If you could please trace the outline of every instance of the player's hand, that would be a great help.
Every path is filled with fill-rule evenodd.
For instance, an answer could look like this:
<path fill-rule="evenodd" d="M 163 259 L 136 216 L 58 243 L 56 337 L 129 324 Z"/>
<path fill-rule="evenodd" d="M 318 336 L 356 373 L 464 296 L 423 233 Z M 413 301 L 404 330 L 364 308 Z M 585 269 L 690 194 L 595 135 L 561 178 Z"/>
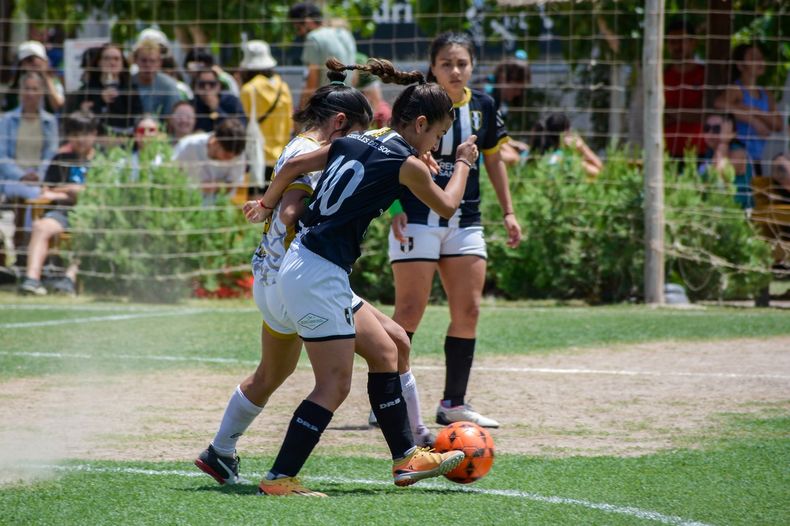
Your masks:
<path fill-rule="evenodd" d="M 272 209 L 264 208 L 258 200 L 251 200 L 244 203 L 242 209 L 246 219 L 251 223 L 260 223 L 266 220 L 272 213 Z"/>
<path fill-rule="evenodd" d="M 431 152 L 427 152 L 421 156 L 420 155 L 420 160 L 427 166 L 432 175 L 436 175 L 440 172 L 440 168 L 436 160 L 432 156 Z"/>
<path fill-rule="evenodd" d="M 397 214 L 392 217 L 391 225 L 393 234 L 396 239 L 401 243 L 405 243 L 406 241 L 405 231 L 408 221 L 407 215 L 402 212 Z"/>
<path fill-rule="evenodd" d="M 478 149 L 475 143 L 477 138 L 477 135 L 470 135 L 464 142 L 459 145 L 456 151 L 456 159 L 464 159 L 474 164 L 476 161 L 479 154 Z"/>
<path fill-rule="evenodd" d="M 517 248 L 522 239 L 522 231 L 515 214 L 508 214 L 504 216 L 503 221 L 505 227 L 507 231 L 508 238 L 507 245 L 510 248 Z"/>

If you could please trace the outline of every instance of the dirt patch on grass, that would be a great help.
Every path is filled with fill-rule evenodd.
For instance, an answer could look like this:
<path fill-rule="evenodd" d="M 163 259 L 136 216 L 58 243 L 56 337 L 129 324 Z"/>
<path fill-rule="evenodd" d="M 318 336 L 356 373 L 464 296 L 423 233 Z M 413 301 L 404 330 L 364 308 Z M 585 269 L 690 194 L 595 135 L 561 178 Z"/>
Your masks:
<path fill-rule="evenodd" d="M 470 397 L 476 409 L 502 422 L 502 428 L 492 431 L 499 452 L 550 455 L 639 455 L 679 445 L 690 446 L 706 435 L 715 435 L 723 413 L 755 413 L 774 408 L 786 413 L 790 408 L 790 337 L 702 342 L 668 342 L 621 346 L 611 349 L 585 349 L 530 356 L 489 357 L 482 353 L 477 357 L 470 385 Z M 4 444 L 0 465 L 27 459 L 38 462 L 66 458 L 121 460 L 190 460 L 210 442 L 232 390 L 249 370 L 241 367 L 231 373 L 199 368 L 153 373 L 118 374 L 99 377 L 60 375 L 0 382 L 0 443 Z M 351 396 L 336 414 L 318 449 L 318 453 L 387 455 L 380 431 L 366 427 L 368 408 L 365 368 L 358 362 Z M 314 384 L 310 368 L 301 367 L 274 396 L 238 446 L 247 455 L 275 454 L 294 408 Z M 443 388 L 443 362 L 416 357 L 414 372 L 419 380 L 425 421 L 436 430 L 432 415 Z"/>

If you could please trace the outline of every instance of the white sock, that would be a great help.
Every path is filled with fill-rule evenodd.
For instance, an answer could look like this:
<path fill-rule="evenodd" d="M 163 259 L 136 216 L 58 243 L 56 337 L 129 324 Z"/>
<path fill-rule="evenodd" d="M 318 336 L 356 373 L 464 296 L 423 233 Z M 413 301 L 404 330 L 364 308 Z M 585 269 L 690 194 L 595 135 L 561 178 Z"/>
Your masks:
<path fill-rule="evenodd" d="M 410 370 L 400 375 L 400 379 L 402 387 L 402 395 L 406 402 L 412 434 L 416 437 L 418 428 L 425 427 L 420 412 L 420 406 L 419 395 L 415 377 Z"/>
<path fill-rule="evenodd" d="M 244 395 L 238 385 L 229 401 L 225 411 L 218 431 L 212 443 L 212 445 L 218 454 L 225 456 L 232 456 L 236 449 L 236 445 L 239 438 L 247 429 L 254 419 L 259 415 L 263 408 L 256 405 L 249 401 Z"/>

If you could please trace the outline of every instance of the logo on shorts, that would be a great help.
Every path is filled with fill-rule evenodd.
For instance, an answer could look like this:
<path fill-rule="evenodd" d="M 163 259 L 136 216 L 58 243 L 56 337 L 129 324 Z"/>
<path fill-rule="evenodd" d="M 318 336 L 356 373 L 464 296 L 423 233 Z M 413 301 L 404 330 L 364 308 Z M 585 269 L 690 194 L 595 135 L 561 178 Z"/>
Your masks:
<path fill-rule="evenodd" d="M 410 236 L 409 235 L 406 242 L 401 242 L 400 244 L 400 248 L 402 252 L 410 252 L 414 247 L 414 238 Z"/>
<path fill-rule="evenodd" d="M 309 313 L 298 321 L 299 325 L 308 329 L 313 330 L 328 321 L 328 319 L 316 315 Z"/>
<path fill-rule="evenodd" d="M 352 327 L 354 327 L 354 317 L 353 308 L 349 307 L 344 309 L 344 313 L 346 322 Z"/>

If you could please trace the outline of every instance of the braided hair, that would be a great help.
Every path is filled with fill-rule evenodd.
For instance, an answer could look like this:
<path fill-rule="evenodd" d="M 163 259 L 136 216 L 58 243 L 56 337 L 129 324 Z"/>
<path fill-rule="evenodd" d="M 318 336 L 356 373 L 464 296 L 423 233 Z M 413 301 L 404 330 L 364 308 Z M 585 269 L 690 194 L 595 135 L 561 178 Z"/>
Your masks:
<path fill-rule="evenodd" d="M 431 82 L 427 82 L 422 72 L 416 71 L 406 72 L 397 70 L 391 62 L 385 59 L 371 58 L 364 64 L 345 65 L 336 59 L 332 58 L 325 63 L 330 73 L 348 70 L 360 70 L 379 77 L 382 82 L 409 86 L 402 91 L 393 104 L 391 124 L 394 128 L 402 127 L 414 121 L 420 116 L 425 116 L 430 125 L 447 117 L 454 118 L 452 100 L 443 88 L 437 84 Z"/>

